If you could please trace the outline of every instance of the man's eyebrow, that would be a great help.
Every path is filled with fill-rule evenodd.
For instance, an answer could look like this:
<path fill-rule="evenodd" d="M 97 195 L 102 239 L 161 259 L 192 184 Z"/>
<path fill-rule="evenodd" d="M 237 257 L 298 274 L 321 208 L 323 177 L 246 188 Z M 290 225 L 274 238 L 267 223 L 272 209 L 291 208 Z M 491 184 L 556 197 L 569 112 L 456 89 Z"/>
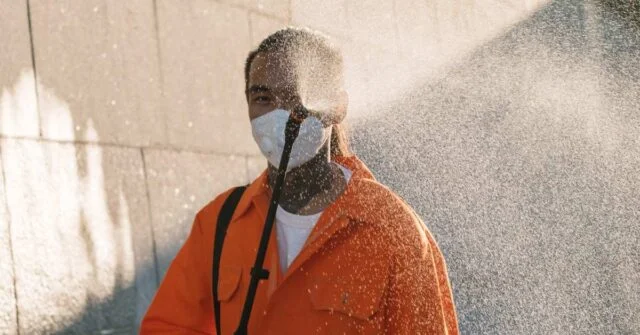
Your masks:
<path fill-rule="evenodd" d="M 248 93 L 252 94 L 266 92 L 270 92 L 271 90 L 268 86 L 264 85 L 251 85 L 247 90 Z"/>

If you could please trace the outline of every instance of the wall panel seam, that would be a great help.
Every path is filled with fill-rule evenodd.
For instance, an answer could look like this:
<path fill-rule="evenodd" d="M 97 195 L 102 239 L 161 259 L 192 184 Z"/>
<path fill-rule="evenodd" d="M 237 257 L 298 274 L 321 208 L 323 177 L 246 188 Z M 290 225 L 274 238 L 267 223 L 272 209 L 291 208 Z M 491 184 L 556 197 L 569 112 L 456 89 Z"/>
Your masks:
<path fill-rule="evenodd" d="M 31 14 L 30 0 L 26 0 L 27 10 L 27 16 L 29 35 L 29 39 L 31 56 L 32 68 L 34 79 L 34 87 L 36 100 L 35 102 L 36 106 L 36 110 L 38 117 L 38 132 L 40 137 L 44 136 L 43 135 L 42 124 L 42 117 L 40 111 L 39 88 L 37 72 L 35 53 L 35 49 L 33 29 Z"/>

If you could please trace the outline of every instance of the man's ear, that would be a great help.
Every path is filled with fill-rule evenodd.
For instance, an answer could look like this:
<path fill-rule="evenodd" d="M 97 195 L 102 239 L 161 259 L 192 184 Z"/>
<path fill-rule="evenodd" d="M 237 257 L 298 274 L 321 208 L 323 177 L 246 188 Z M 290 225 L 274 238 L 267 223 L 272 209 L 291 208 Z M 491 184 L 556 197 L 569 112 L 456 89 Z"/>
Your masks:
<path fill-rule="evenodd" d="M 346 113 L 348 108 L 348 104 L 349 100 L 347 92 L 342 89 L 338 94 L 337 104 L 331 119 L 331 124 L 338 124 L 342 122 L 346 116 Z"/>

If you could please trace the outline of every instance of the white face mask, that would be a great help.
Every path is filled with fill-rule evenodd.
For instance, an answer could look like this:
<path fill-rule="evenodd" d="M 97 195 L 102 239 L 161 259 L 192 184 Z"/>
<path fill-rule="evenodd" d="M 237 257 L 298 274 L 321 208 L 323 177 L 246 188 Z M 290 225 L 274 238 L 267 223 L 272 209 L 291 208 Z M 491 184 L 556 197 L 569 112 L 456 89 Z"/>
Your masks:
<path fill-rule="evenodd" d="M 291 112 L 281 109 L 276 109 L 251 121 L 253 136 L 263 154 L 274 167 L 278 168 L 284 147 L 285 141 L 285 128 Z M 287 170 L 297 167 L 307 162 L 317 155 L 320 150 L 330 136 L 332 127 L 324 127 L 320 120 L 315 117 L 309 116 L 301 123 L 299 134 L 294 143 L 288 164 Z"/>

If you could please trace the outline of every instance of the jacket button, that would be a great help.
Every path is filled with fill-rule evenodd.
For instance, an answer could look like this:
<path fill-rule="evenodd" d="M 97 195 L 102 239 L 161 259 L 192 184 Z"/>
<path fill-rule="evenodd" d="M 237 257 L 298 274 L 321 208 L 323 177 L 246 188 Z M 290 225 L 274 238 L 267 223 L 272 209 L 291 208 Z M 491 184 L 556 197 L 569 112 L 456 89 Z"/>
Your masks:
<path fill-rule="evenodd" d="M 346 305 L 348 302 L 349 297 L 349 293 L 347 292 L 343 292 L 342 297 L 342 304 Z"/>

